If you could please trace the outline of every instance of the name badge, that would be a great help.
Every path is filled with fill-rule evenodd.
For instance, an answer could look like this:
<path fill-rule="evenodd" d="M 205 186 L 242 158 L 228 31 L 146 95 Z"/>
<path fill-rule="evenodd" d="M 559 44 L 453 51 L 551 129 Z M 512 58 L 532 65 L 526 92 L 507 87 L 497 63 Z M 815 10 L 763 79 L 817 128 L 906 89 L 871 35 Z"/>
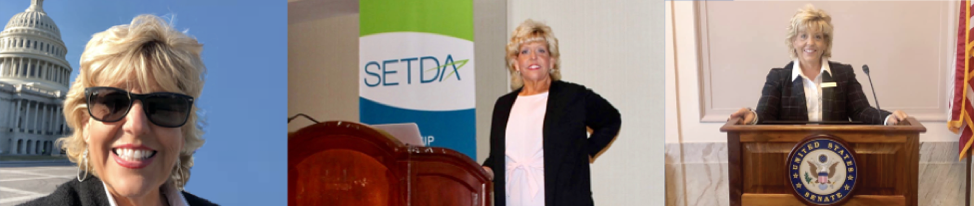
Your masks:
<path fill-rule="evenodd" d="M 834 82 L 824 82 L 820 84 L 822 88 L 828 88 L 835 87 L 838 85 Z"/>

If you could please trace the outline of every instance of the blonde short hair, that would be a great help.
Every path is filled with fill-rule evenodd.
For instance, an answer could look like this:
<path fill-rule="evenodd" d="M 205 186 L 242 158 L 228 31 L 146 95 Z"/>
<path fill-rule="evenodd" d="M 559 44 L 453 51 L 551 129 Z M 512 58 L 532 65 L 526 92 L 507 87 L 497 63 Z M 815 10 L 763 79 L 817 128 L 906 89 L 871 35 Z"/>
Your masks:
<path fill-rule="evenodd" d="M 506 47 L 506 58 L 507 68 L 510 72 L 511 80 L 510 84 L 512 89 L 517 89 L 523 86 L 523 81 L 521 77 L 516 74 L 516 69 L 514 65 L 519 54 L 520 45 L 527 43 L 539 41 L 547 43 L 548 50 L 554 64 L 552 71 L 549 75 L 552 81 L 560 80 L 561 76 L 560 71 L 560 53 L 558 47 L 558 41 L 555 37 L 550 27 L 542 23 L 528 19 L 515 29 L 509 42 Z"/>
<path fill-rule="evenodd" d="M 787 29 L 788 33 L 786 40 L 786 44 L 790 55 L 792 59 L 797 59 L 798 56 L 794 48 L 793 41 L 795 37 L 800 32 L 810 29 L 816 29 L 824 34 L 824 37 L 826 44 L 822 57 L 828 58 L 831 57 L 831 52 L 833 36 L 833 26 L 831 23 L 831 17 L 823 10 L 815 8 L 812 4 L 808 4 L 800 10 L 793 16 Z"/>
<path fill-rule="evenodd" d="M 81 56 L 79 74 L 68 91 L 64 104 L 64 113 L 67 124 L 75 132 L 57 140 L 61 148 L 66 151 L 70 161 L 79 163 L 82 152 L 88 147 L 83 134 L 87 133 L 84 125 L 89 119 L 84 91 L 88 87 L 117 82 L 128 81 L 145 89 L 152 88 L 149 79 L 154 80 L 162 90 L 181 93 L 198 98 L 203 88 L 206 69 L 201 59 L 202 45 L 196 39 L 178 31 L 159 17 L 152 15 L 139 15 L 133 19 L 129 25 L 114 26 L 105 31 L 94 34 Z M 185 177 L 180 177 L 174 168 L 169 178 L 180 188 L 189 180 L 189 170 L 193 165 L 193 153 L 204 144 L 203 133 L 200 127 L 202 123 L 196 113 L 198 108 L 194 104 L 187 123 L 180 128 L 185 142 L 179 154 L 180 167 Z"/>

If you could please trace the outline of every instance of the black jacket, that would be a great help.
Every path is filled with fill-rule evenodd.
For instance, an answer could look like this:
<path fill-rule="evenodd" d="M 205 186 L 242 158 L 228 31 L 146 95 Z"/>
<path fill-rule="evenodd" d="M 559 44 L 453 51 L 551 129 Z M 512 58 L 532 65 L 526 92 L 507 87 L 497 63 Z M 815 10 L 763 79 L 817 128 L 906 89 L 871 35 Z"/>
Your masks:
<path fill-rule="evenodd" d="M 85 181 L 79 182 L 77 178 L 60 185 L 52 194 L 21 204 L 21 206 L 51 206 L 55 205 L 62 206 L 105 206 L 110 205 L 103 183 L 99 178 L 90 175 Z M 204 206 L 217 205 L 206 200 L 186 192 L 182 190 L 182 194 L 190 206 Z"/>
<path fill-rule="evenodd" d="M 870 106 L 866 96 L 863 92 L 862 87 L 856 78 L 853 68 L 849 65 L 829 61 L 830 73 L 826 72 L 822 74 L 822 82 L 836 82 L 836 87 L 822 87 L 822 121 L 861 121 L 868 124 L 883 124 L 886 117 L 892 113 L 880 110 Z M 759 124 L 766 121 L 779 120 L 808 121 L 808 115 L 802 78 L 792 78 L 793 62 L 782 68 L 774 68 L 768 74 L 756 112 L 758 116 Z"/>
<path fill-rule="evenodd" d="M 550 85 L 543 127 L 544 175 L 545 201 L 547 205 L 594 205 L 591 189 L 591 181 L 589 156 L 593 157 L 606 147 L 620 131 L 621 121 L 620 112 L 602 97 L 581 85 L 559 81 L 553 81 Z M 499 98 L 495 104 L 493 112 L 490 139 L 490 153 L 484 165 L 492 168 L 494 172 L 494 204 L 498 206 L 506 205 L 505 182 L 505 131 L 512 107 L 521 88 Z M 593 129 L 591 137 L 587 137 L 587 127 Z"/>

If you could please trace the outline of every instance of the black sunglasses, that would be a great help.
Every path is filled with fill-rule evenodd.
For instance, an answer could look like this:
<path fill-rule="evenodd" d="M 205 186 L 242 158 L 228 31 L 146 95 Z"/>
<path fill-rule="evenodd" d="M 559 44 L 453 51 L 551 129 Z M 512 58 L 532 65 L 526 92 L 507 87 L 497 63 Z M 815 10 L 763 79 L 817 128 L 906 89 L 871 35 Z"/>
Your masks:
<path fill-rule="evenodd" d="M 194 100 L 194 98 L 188 95 L 166 92 L 158 92 L 146 94 L 134 94 L 122 89 L 111 87 L 90 87 L 85 89 L 85 95 L 88 106 L 88 111 L 91 117 L 102 122 L 115 122 L 119 121 L 125 117 L 131 108 L 135 100 L 140 100 L 143 105 L 143 110 L 146 116 L 153 124 L 164 127 L 174 128 L 183 126 L 187 121 L 191 111 Z"/>

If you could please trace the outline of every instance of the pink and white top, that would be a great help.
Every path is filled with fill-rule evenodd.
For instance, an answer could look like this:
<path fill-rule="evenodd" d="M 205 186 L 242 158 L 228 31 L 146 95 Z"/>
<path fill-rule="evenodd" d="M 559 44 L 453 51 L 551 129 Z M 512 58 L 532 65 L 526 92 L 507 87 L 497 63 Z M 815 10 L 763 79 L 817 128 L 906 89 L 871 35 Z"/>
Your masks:
<path fill-rule="evenodd" d="M 512 108 L 505 131 L 506 139 L 505 163 L 506 173 L 506 205 L 530 206 L 535 205 L 545 205 L 544 174 L 543 129 L 548 96 L 548 92 L 525 96 L 518 96 Z"/>

